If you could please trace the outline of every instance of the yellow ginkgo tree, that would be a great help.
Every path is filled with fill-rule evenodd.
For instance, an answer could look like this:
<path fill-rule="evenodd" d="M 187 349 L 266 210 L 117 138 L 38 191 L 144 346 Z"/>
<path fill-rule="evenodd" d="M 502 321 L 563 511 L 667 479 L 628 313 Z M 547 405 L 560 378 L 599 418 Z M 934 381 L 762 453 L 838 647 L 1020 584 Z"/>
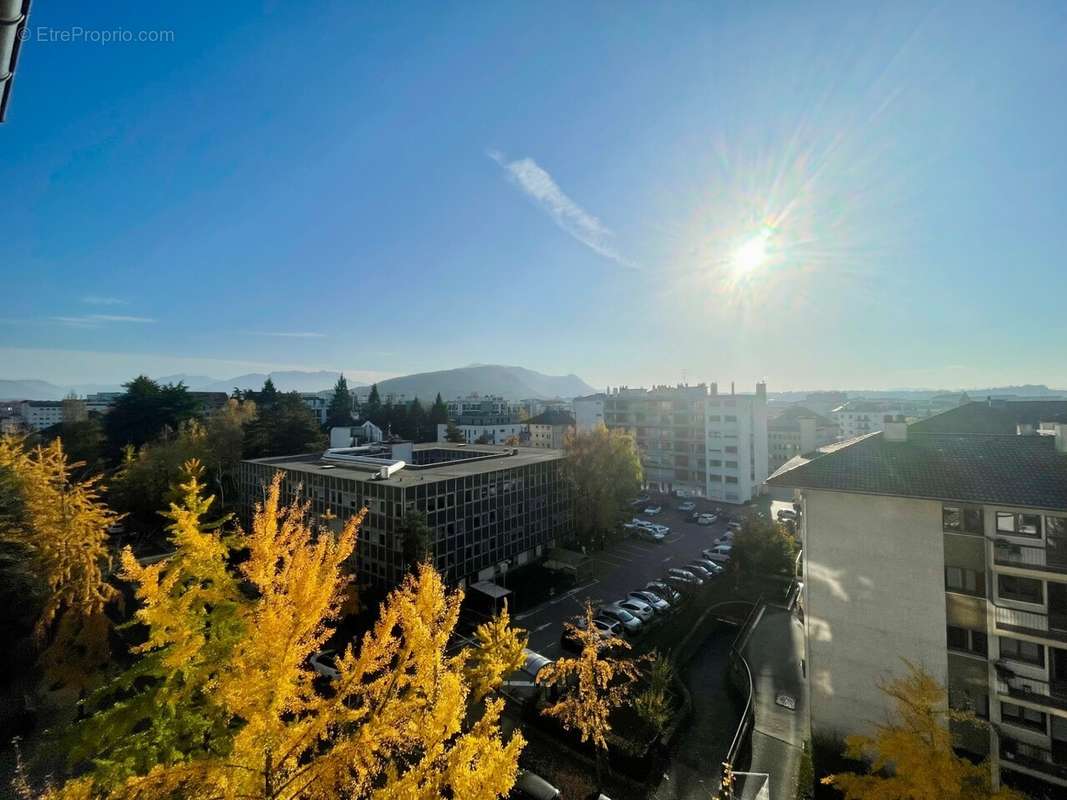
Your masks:
<path fill-rule="evenodd" d="M 877 725 L 872 735 L 855 735 L 847 738 L 845 756 L 870 762 L 870 774 L 847 773 L 825 776 L 821 782 L 838 788 L 847 800 L 1024 800 L 1022 795 L 1008 788 L 992 789 L 989 763 L 975 763 L 955 753 L 949 722 L 953 721 L 973 725 L 985 725 L 970 712 L 950 709 L 946 691 L 935 678 L 913 663 L 905 660 L 907 674 L 887 681 L 879 687 L 892 703 L 893 712 L 886 722 Z"/>
<path fill-rule="evenodd" d="M 132 726 L 134 736 L 149 731 L 151 758 L 125 759 L 123 773 L 102 768 L 107 758 L 92 759 L 97 768 L 57 792 L 63 797 L 238 799 L 286 800 L 346 797 L 391 800 L 448 796 L 481 800 L 505 795 L 513 785 L 523 740 L 517 733 L 504 742 L 499 725 L 502 702 L 489 700 L 478 718 L 469 723 L 465 654 L 448 655 L 446 648 L 457 620 L 462 594 L 447 591 L 438 573 L 425 563 L 388 596 L 372 629 L 336 659 L 336 673 L 324 687 L 308 661 L 329 640 L 349 579 L 346 563 L 353 553 L 362 516 L 351 518 L 338 533 L 312 523 L 306 500 L 281 505 L 281 478 L 274 479 L 246 534 L 238 533 L 232 542 L 248 555 L 236 568 L 228 567 L 228 548 L 211 542 L 200 520 L 210 501 L 198 499 L 201 486 L 189 478 L 182 503 L 172 508 L 172 535 L 183 578 L 171 580 L 178 563 L 140 568 L 126 558 L 127 570 L 145 604 L 140 617 L 151 630 L 141 661 L 156 657 L 148 673 L 158 686 L 173 671 L 185 669 L 195 691 L 172 691 L 167 697 L 181 737 L 157 728 L 153 716 L 123 715 L 137 703 L 119 692 L 113 705 L 98 712 L 99 719 Z M 226 607 L 217 640 L 203 631 L 204 616 Z M 203 593 L 218 590 L 218 604 L 202 605 Z"/>
<path fill-rule="evenodd" d="M 473 697 L 478 700 L 500 688 L 504 678 L 524 665 L 527 636 L 524 630 L 512 626 L 506 603 L 500 613 L 477 627 L 475 631 L 475 646 L 469 652 L 466 667 L 467 675 Z"/>
<path fill-rule="evenodd" d="M 97 478 L 76 480 L 59 438 L 28 452 L 17 438 L 6 436 L 0 439 L 0 542 L 15 552 L 13 560 L 22 571 L 23 578 L 40 599 L 33 633 L 51 686 L 80 689 L 92 683 L 109 656 L 108 640 L 110 625 L 104 610 L 117 594 L 107 580 L 110 564 L 107 529 L 120 519 L 100 499 Z"/>

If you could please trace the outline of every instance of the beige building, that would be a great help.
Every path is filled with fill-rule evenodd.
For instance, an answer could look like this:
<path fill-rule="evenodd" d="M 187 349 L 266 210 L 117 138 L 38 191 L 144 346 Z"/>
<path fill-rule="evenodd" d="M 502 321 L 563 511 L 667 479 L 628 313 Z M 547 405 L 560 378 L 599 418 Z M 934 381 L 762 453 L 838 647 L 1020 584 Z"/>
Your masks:
<path fill-rule="evenodd" d="M 837 439 L 837 425 L 830 419 L 801 406 L 791 406 L 769 420 L 767 424 L 768 436 L 768 470 L 771 474 L 796 455 L 808 453 Z"/>
<path fill-rule="evenodd" d="M 903 658 L 919 664 L 948 687 L 952 706 L 970 709 L 990 723 L 988 728 L 958 730 L 960 748 L 993 758 L 994 779 L 1040 796 L 1067 796 L 1067 423 L 1048 427 L 1055 435 L 1039 435 L 1027 426 L 1020 435 L 955 432 L 923 433 L 902 422 L 882 422 L 885 431 L 826 448 L 809 460 L 799 458 L 768 480 L 768 485 L 798 489 L 802 510 L 800 530 L 804 549 L 805 615 L 813 733 L 846 734 L 870 730 L 888 711 L 878 683 L 905 670 Z"/>
<path fill-rule="evenodd" d="M 526 421 L 526 430 L 521 438 L 522 443 L 527 446 L 551 449 L 562 449 L 567 435 L 575 430 L 575 418 L 567 411 L 550 410 L 543 413 Z"/>

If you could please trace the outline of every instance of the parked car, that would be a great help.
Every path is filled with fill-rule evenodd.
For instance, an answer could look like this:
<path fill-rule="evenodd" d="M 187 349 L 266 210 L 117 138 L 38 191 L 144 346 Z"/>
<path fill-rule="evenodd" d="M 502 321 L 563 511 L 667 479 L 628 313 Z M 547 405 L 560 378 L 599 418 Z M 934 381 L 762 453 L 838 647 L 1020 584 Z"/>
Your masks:
<path fill-rule="evenodd" d="M 594 626 L 600 635 L 601 640 L 622 636 L 622 627 L 618 622 L 606 618 L 596 617 L 593 621 Z M 565 625 L 560 640 L 560 644 L 563 649 L 571 651 L 579 651 L 583 645 L 566 625 Z M 584 631 L 586 623 L 585 615 L 580 615 L 569 621 L 576 627 Z"/>
<path fill-rule="evenodd" d="M 692 571 L 681 568 L 669 568 L 667 571 L 667 580 L 680 581 L 695 586 L 701 586 L 705 582 Z"/>
<path fill-rule="evenodd" d="M 686 501 L 682 503 L 677 507 L 678 511 L 686 513 L 694 511 L 696 508 L 696 504 L 691 501 Z"/>
<path fill-rule="evenodd" d="M 713 514 L 709 513 L 699 515 L 697 519 L 697 524 L 704 526 L 708 526 L 713 525 L 717 521 L 717 517 Z"/>
<path fill-rule="evenodd" d="M 644 509 L 643 513 L 649 516 L 654 516 L 660 514 L 662 510 L 662 506 L 656 505 L 650 505 Z"/>
<path fill-rule="evenodd" d="M 685 517 L 685 521 L 692 523 L 698 523 L 701 516 L 702 516 L 701 512 L 695 510 Z"/>
<path fill-rule="evenodd" d="M 713 573 L 694 561 L 684 565 L 683 569 L 691 572 L 703 581 L 707 582 L 713 577 Z"/>
<path fill-rule="evenodd" d="M 731 530 L 740 531 L 742 527 L 741 523 L 737 521 L 732 521 L 727 524 L 727 528 Z"/>
<path fill-rule="evenodd" d="M 650 529 L 659 532 L 665 536 L 671 531 L 670 527 L 665 525 L 654 523 L 650 521 L 637 518 L 633 518 L 632 524 Z"/>
<path fill-rule="evenodd" d="M 600 608 L 598 612 L 598 616 L 605 617 L 617 622 L 621 625 L 624 632 L 631 635 L 640 632 L 643 626 L 641 620 L 626 610 L 614 604 L 610 604 Z"/>
<path fill-rule="evenodd" d="M 719 563 L 703 557 L 692 560 L 698 565 L 711 572 L 713 576 L 721 574 L 725 571 L 723 566 Z"/>
<path fill-rule="evenodd" d="M 618 601 L 614 605 L 624 609 L 639 619 L 643 623 L 649 622 L 655 615 L 654 609 L 651 605 L 639 600 L 628 597 Z"/>
<path fill-rule="evenodd" d="M 731 530 L 728 530 L 717 538 L 715 542 L 716 544 L 733 545 L 735 535 L 735 531 Z"/>
<path fill-rule="evenodd" d="M 532 772 L 525 770 L 519 770 L 513 788 L 509 794 L 510 798 L 526 800 L 557 800 L 562 797 L 560 790 L 541 777 Z"/>
<path fill-rule="evenodd" d="M 662 581 L 651 581 L 646 584 L 645 589 L 662 598 L 674 605 L 680 602 L 682 598 L 681 594 L 666 582 Z"/>
<path fill-rule="evenodd" d="M 325 650 L 314 653 L 310 658 L 309 662 L 313 670 L 319 675 L 330 680 L 335 680 L 339 677 L 339 673 L 336 667 L 336 653 L 332 650 Z"/>
<path fill-rule="evenodd" d="M 707 559 L 715 562 L 724 563 L 730 560 L 732 553 L 732 546 L 728 544 L 718 544 L 702 552 Z"/>
<path fill-rule="evenodd" d="M 665 614 L 669 612 L 671 608 L 671 604 L 668 600 L 657 594 L 651 591 L 635 591 L 629 593 L 627 597 L 638 600 L 651 606 L 657 614 Z"/>
<path fill-rule="evenodd" d="M 649 503 L 651 498 L 646 494 L 640 495 L 631 502 L 631 506 L 644 506 Z"/>
<path fill-rule="evenodd" d="M 646 541 L 657 543 L 662 543 L 667 538 L 665 533 L 650 526 L 634 526 L 637 528 L 636 537 Z"/>
<path fill-rule="evenodd" d="M 796 511 L 789 509 L 780 509 L 777 513 L 777 519 L 780 521 L 791 521 L 796 520 L 797 516 Z"/>

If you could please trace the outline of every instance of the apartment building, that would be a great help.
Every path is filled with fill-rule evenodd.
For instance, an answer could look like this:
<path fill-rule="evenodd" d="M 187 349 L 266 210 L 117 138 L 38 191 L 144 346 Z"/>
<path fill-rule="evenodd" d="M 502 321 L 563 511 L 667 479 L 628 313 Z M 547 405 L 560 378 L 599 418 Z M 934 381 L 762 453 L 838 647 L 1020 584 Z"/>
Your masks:
<path fill-rule="evenodd" d="M 284 494 L 289 498 L 299 492 L 311 501 L 312 513 L 321 517 L 330 511 L 330 525 L 339 530 L 344 521 L 364 507 L 369 510 L 359 540 L 354 567 L 359 583 L 388 587 L 398 583 L 405 571 L 400 523 L 407 512 L 423 512 L 433 532 L 433 563 L 455 585 L 490 580 L 508 568 L 532 562 L 557 544 L 572 541 L 574 529 L 573 501 L 562 470 L 563 454 L 557 450 L 397 442 L 328 450 L 323 453 L 242 461 L 239 474 L 245 517 L 249 516 L 276 472 L 284 473 Z"/>
<path fill-rule="evenodd" d="M 590 395 L 574 398 L 572 402 L 572 408 L 575 421 L 576 430 L 580 432 L 588 432 L 604 424 L 604 407 L 606 396 L 603 392 Z"/>
<path fill-rule="evenodd" d="M 657 386 L 650 389 L 615 388 L 604 396 L 604 422 L 607 427 L 631 431 L 635 436 L 648 484 L 659 490 L 735 503 L 743 503 L 756 496 L 768 473 L 766 385 L 758 383 L 754 394 L 720 394 L 716 384 Z"/>
<path fill-rule="evenodd" d="M 882 430 L 882 421 L 888 416 L 895 418 L 899 416 L 903 417 L 916 416 L 916 409 L 914 405 L 903 400 L 891 399 L 859 399 L 850 401 L 833 409 L 830 416 L 837 426 L 839 438 L 846 439 Z"/>
<path fill-rule="evenodd" d="M 575 430 L 575 419 L 569 412 L 561 410 L 547 410 L 535 417 L 528 419 L 524 424 L 525 429 L 520 436 L 520 441 L 524 446 L 537 447 L 547 449 L 562 449 L 568 434 Z"/>
<path fill-rule="evenodd" d="M 513 411 L 510 403 L 501 396 L 484 396 L 477 393 L 473 393 L 467 396 L 446 401 L 449 419 L 472 416 L 509 416 Z"/>
<path fill-rule="evenodd" d="M 834 421 L 803 406 L 790 406 L 768 421 L 768 470 L 771 474 L 796 455 L 811 452 L 817 448 L 835 441 L 837 437 L 837 426 Z"/>
<path fill-rule="evenodd" d="M 461 416 L 454 422 L 468 444 L 485 443 L 503 445 L 513 440 L 520 441 L 525 431 L 525 425 L 519 422 L 516 417 L 511 415 L 497 416 L 490 415 L 484 416 Z M 448 424 L 437 424 L 437 442 L 442 443 L 447 441 Z"/>
<path fill-rule="evenodd" d="M 1035 426 L 1020 425 L 1014 434 L 977 432 L 942 419 L 936 433 L 896 420 L 883 422 L 884 431 L 825 448 L 812 459 L 797 458 L 768 481 L 770 486 L 793 487 L 799 493 L 804 554 L 804 604 L 813 733 L 865 733 L 888 712 L 878 682 L 904 671 L 903 658 L 920 665 L 948 687 L 951 705 L 972 710 L 990 725 L 955 727 L 960 748 L 992 759 L 995 779 L 1037 796 L 1067 796 L 1067 424 L 1056 423 L 1045 436 Z"/>
<path fill-rule="evenodd" d="M 34 433 L 63 422 L 64 417 L 63 401 L 22 401 L 18 406 L 18 412 L 24 429 Z"/>

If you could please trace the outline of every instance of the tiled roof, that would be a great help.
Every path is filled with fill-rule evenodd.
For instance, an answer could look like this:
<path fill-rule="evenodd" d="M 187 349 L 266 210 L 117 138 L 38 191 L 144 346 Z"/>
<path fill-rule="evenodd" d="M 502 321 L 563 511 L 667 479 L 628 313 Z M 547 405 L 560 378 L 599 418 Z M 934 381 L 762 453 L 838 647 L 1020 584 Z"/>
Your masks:
<path fill-rule="evenodd" d="M 527 424 L 539 425 L 562 426 L 573 426 L 575 422 L 573 415 L 566 411 L 555 409 L 551 409 L 527 420 Z"/>
<path fill-rule="evenodd" d="M 1025 401 L 1013 401 L 971 402 L 913 423 L 909 430 L 926 433 L 963 433 L 1016 434 L 1018 424 L 1036 425 L 1041 422 L 1067 422 L 1067 400 L 1029 400 Z"/>
<path fill-rule="evenodd" d="M 766 482 L 772 486 L 984 503 L 1047 509 L 1067 510 L 1067 454 L 1056 452 L 1053 436 L 1036 436 L 920 433 L 912 425 L 908 430 L 906 442 L 887 441 L 882 433 L 869 434 L 789 469 L 782 468 Z"/>

